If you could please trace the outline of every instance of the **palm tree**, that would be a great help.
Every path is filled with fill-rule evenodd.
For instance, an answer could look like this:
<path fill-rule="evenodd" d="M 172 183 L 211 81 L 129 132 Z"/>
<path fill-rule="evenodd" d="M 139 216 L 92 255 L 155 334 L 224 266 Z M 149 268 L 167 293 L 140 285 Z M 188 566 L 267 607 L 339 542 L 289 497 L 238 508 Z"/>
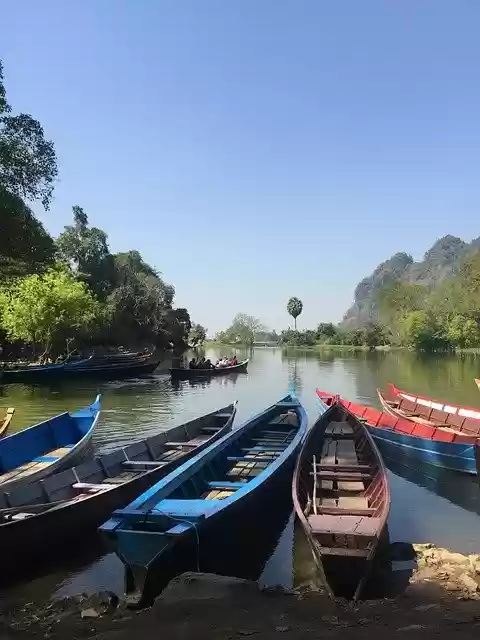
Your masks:
<path fill-rule="evenodd" d="M 295 297 L 289 299 L 287 306 L 287 312 L 294 318 L 294 322 L 295 330 L 297 329 L 296 322 L 297 317 L 302 313 L 303 308 L 303 304 L 301 300 Z"/>

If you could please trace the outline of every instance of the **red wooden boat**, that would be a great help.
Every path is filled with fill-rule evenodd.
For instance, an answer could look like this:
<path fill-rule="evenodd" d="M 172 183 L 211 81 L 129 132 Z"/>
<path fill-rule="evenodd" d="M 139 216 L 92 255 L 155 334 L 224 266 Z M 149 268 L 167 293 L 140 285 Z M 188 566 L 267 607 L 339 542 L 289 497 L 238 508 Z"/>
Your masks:
<path fill-rule="evenodd" d="M 397 418 L 405 418 L 418 424 L 450 430 L 456 434 L 480 437 L 480 411 L 477 409 L 444 403 L 425 396 L 414 395 L 397 388 L 389 382 L 387 390 L 377 389 L 378 396 L 384 410 Z"/>
<path fill-rule="evenodd" d="M 298 458 L 294 473 L 292 489 L 295 510 L 307 536 L 315 560 L 330 595 L 334 596 L 337 590 L 343 594 L 356 600 L 360 596 L 367 581 L 382 534 L 385 529 L 390 505 L 390 496 L 386 472 L 381 456 L 366 427 L 340 401 L 338 397 L 331 396 L 331 406 L 319 418 L 308 434 Z"/>
<path fill-rule="evenodd" d="M 396 450 L 414 459 L 448 469 L 476 475 L 480 467 L 480 449 L 477 445 L 478 441 L 477 437 L 466 432 L 460 433 L 446 425 L 435 426 L 424 421 L 420 422 L 381 411 L 375 408 L 351 402 L 331 393 L 317 389 L 316 392 L 319 399 L 329 407 L 338 400 L 355 415 L 364 422 L 373 437 L 382 450 L 385 445 L 394 456 Z"/>

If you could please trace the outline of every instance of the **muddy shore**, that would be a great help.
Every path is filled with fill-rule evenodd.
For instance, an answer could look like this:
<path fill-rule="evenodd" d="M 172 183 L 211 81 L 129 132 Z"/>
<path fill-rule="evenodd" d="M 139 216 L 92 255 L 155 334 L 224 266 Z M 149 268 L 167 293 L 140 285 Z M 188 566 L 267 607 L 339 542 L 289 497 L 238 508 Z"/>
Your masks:
<path fill-rule="evenodd" d="M 255 582 L 206 574 L 183 574 L 174 579 L 151 608 L 141 611 L 130 610 L 115 595 L 104 593 L 89 597 L 76 596 L 57 602 L 10 604 L 1 611 L 0 625 L 3 638 L 87 638 L 121 640 L 146 640 L 160 635 L 168 639 L 207 638 L 214 640 L 252 637 L 300 640 L 321 637 L 384 638 L 392 634 L 406 634 L 409 638 L 455 635 L 472 638 L 480 633 L 480 555 L 466 556 L 428 545 L 414 545 L 416 556 L 416 568 L 407 579 L 405 588 L 395 597 L 369 600 L 355 604 L 344 601 L 333 601 L 324 594 L 313 579 L 289 592 L 280 589 L 261 590 Z"/>

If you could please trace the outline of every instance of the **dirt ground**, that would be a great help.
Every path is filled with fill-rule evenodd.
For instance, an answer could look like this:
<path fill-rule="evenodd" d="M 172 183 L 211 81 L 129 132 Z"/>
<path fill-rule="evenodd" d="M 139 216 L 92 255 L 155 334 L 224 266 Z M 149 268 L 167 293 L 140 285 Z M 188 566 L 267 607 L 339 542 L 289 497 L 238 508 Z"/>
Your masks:
<path fill-rule="evenodd" d="M 229 640 L 250 636 L 265 639 L 305 640 L 315 638 L 350 638 L 375 640 L 399 634 L 410 638 L 451 637 L 477 638 L 480 633 L 480 557 L 457 554 L 428 545 L 417 545 L 416 550 L 418 567 L 401 594 L 393 598 L 375 599 L 355 604 L 343 601 L 334 602 L 312 584 L 301 587 L 290 593 L 278 589 L 260 590 L 257 583 L 207 574 L 184 574 L 173 580 L 151 608 L 139 611 L 129 609 L 113 595 L 103 593 L 89 598 L 78 596 L 58 602 L 28 603 L 4 610 L 0 617 L 0 638 L 31 638 L 117 640 L 145 640 L 158 637 L 174 640 L 194 639 Z"/>

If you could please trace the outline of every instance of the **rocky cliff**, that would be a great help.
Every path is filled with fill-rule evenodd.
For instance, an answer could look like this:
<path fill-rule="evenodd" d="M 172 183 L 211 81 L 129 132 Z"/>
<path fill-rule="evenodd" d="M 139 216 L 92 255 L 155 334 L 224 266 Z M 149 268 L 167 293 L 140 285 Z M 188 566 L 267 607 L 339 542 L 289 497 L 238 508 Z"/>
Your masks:
<path fill-rule="evenodd" d="M 432 247 L 425 253 L 423 261 L 414 262 L 412 257 L 405 253 L 398 253 L 379 265 L 370 276 L 366 277 L 357 285 L 354 295 L 354 302 L 343 318 L 342 325 L 350 329 L 364 326 L 370 322 L 378 321 L 378 310 L 376 300 L 379 290 L 393 280 L 399 279 L 414 284 L 433 286 L 448 277 L 454 274 L 468 253 L 480 250 L 480 238 L 475 239 L 471 243 L 467 243 L 454 236 L 448 235 L 436 241 Z"/>

